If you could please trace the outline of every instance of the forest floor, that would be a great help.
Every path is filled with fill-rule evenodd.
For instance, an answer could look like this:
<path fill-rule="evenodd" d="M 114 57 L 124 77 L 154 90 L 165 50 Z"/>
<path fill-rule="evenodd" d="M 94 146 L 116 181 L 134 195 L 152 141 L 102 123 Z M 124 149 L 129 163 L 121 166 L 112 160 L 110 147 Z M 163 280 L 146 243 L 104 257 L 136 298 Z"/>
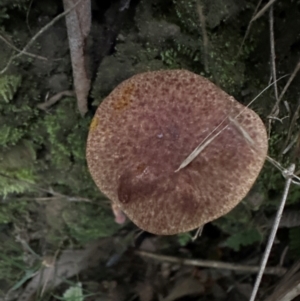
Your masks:
<path fill-rule="evenodd" d="M 245 301 L 249 299 L 275 215 L 280 203 L 285 183 L 282 171 L 267 162 L 249 194 L 233 211 L 205 226 L 200 237 L 193 241 L 194 232 L 170 236 L 158 236 L 143 232 L 128 220 L 123 226 L 116 223 L 108 200 L 97 188 L 88 172 L 85 156 L 86 141 L 90 122 L 98 105 L 120 82 L 140 72 L 164 69 L 186 69 L 206 77 L 245 105 L 260 94 L 250 107 L 260 115 L 267 128 L 269 136 L 269 154 L 283 169 L 294 163 L 298 173 L 300 142 L 299 134 L 300 82 L 300 5 L 299 1 L 181 0 L 122 0 L 92 1 L 92 27 L 84 51 L 88 60 L 87 67 L 92 84 L 88 99 L 88 111 L 83 118 L 79 111 L 74 94 L 72 69 L 66 25 L 64 17 L 51 22 L 64 11 L 62 1 L 0 0 L 0 300 L 11 301 L 47 300 L 92 301 L 135 301 L 216 300 Z M 258 300 L 292 300 L 282 298 L 300 283 L 300 189 L 295 183 L 291 185 L 284 213 L 259 291 Z M 289 270 L 289 278 L 283 275 Z"/>

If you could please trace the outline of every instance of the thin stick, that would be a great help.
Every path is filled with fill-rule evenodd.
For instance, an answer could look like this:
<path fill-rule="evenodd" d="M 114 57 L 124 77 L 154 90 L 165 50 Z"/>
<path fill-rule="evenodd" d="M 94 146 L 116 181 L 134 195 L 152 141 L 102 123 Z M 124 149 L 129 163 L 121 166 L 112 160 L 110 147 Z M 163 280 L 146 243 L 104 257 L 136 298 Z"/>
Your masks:
<path fill-rule="evenodd" d="M 284 190 L 282 197 L 281 203 L 278 209 L 270 236 L 265 250 L 259 272 L 257 276 L 255 284 L 249 301 L 254 301 L 256 297 L 261 281 L 263 275 L 266 268 L 266 266 L 274 241 L 283 212 L 287 198 L 292 181 L 293 174 L 295 170 L 295 164 L 291 164 L 291 166 L 287 169 L 285 174 L 286 178 L 286 182 Z"/>
<path fill-rule="evenodd" d="M 135 253 L 142 257 L 149 258 L 159 261 L 164 262 L 168 262 L 173 263 L 190 266 L 207 267 L 209 268 L 224 269 L 242 272 L 251 273 L 256 273 L 261 268 L 258 266 L 254 266 L 244 265 L 229 263 L 218 261 L 207 260 L 193 259 L 188 259 L 171 256 L 162 255 L 139 250 L 135 252 Z M 286 271 L 286 269 L 281 267 L 267 267 L 264 272 L 265 274 L 276 275 L 283 275 Z"/>
<path fill-rule="evenodd" d="M 252 22 L 253 17 L 255 16 L 257 12 L 259 7 L 261 4 L 262 0 L 259 0 L 259 1 L 254 11 L 252 18 L 249 23 L 247 27 L 246 32 L 244 36 L 243 40 L 239 48 L 238 55 L 236 56 L 239 56 L 241 52 L 243 46 L 249 34 L 251 28 Z"/>
<path fill-rule="evenodd" d="M 262 16 L 268 9 L 268 8 L 274 4 L 276 0 L 270 0 L 256 15 L 252 18 L 251 22 L 255 21 L 256 20 Z"/>
<path fill-rule="evenodd" d="M 21 50 L 11 43 L 3 36 L 0 33 L 0 39 L 9 46 L 16 51 L 20 53 L 21 52 L 23 51 Z M 45 57 L 37 55 L 27 52 L 23 52 L 23 54 L 28 56 L 31 57 L 38 59 L 45 60 L 49 60 Z"/>
<path fill-rule="evenodd" d="M 279 97 L 279 102 L 282 99 L 288 88 L 295 77 L 300 69 L 300 61 L 299 61 L 296 66 L 288 81 L 285 86 Z"/>
<path fill-rule="evenodd" d="M 68 90 L 57 93 L 50 98 L 48 99 L 44 102 L 37 105 L 38 108 L 42 110 L 46 110 L 57 102 L 63 97 L 71 97 L 75 96 L 75 95 L 74 91 Z"/>
<path fill-rule="evenodd" d="M 193 243 L 198 237 L 200 237 L 202 235 L 203 229 L 205 225 L 201 225 L 203 226 L 200 226 L 197 230 L 195 234 L 192 238 Z"/>
<path fill-rule="evenodd" d="M 26 45 L 18 54 L 11 56 L 6 65 L 0 72 L 0 74 L 2 74 L 6 72 L 13 60 L 19 57 L 27 52 L 27 51 L 37 39 L 41 34 L 42 34 L 54 24 L 59 20 L 62 18 L 75 8 L 82 0 L 78 0 L 74 5 L 65 11 L 54 18 L 47 24 L 36 33 L 30 40 Z"/>
<path fill-rule="evenodd" d="M 274 90 L 275 94 L 276 102 L 278 101 L 278 89 L 276 81 L 277 78 L 276 73 L 276 61 L 275 63 L 276 56 L 275 51 L 274 32 L 274 25 L 273 10 L 273 6 L 271 6 L 270 9 L 269 15 L 270 33 L 270 45 L 271 55 L 271 59 L 272 77 L 274 82 L 275 80 L 274 86 Z"/>

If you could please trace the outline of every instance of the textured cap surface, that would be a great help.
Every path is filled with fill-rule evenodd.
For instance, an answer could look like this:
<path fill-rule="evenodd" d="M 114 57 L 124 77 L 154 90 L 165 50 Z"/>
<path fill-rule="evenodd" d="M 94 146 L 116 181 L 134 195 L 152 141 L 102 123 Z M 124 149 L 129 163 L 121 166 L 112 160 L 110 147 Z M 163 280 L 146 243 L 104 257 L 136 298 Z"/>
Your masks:
<path fill-rule="evenodd" d="M 207 79 L 185 70 L 170 70 L 143 73 L 136 75 L 117 86 L 98 108 L 90 127 L 87 145 L 87 161 L 90 172 L 99 189 L 121 208 L 134 223 L 144 230 L 158 234 L 172 234 L 189 231 L 227 213 L 240 202 L 251 188 L 261 169 L 267 154 L 267 136 L 265 127 L 258 115 L 250 109 L 246 108 Z M 177 172 L 175 172 L 192 151 L 218 126 L 222 131 L 216 138 L 212 140 L 190 164 Z"/>

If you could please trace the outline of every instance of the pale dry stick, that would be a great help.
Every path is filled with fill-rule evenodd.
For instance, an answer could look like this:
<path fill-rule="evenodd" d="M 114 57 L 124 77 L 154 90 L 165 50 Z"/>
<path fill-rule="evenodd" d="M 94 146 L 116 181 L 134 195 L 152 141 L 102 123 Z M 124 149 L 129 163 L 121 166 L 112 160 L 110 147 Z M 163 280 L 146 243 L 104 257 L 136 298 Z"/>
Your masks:
<path fill-rule="evenodd" d="M 31 33 L 31 29 L 29 25 L 29 15 L 33 1 L 34 0 L 31 0 L 28 7 L 26 14 L 26 21 L 27 27 L 30 33 Z"/>
<path fill-rule="evenodd" d="M 283 266 L 286 256 L 287 253 L 289 249 L 289 246 L 286 246 L 283 251 L 280 257 L 279 266 Z"/>
<path fill-rule="evenodd" d="M 195 234 L 192 238 L 193 243 L 198 237 L 200 237 L 202 235 L 203 229 L 205 225 L 203 225 L 199 227 L 198 228 Z"/>
<path fill-rule="evenodd" d="M 187 157 L 174 172 L 177 172 L 184 168 L 188 165 L 203 151 L 205 147 L 209 145 L 211 141 L 212 141 L 222 132 L 226 129 L 227 129 L 228 125 L 221 129 L 218 133 L 214 135 L 210 138 L 210 137 L 225 121 L 229 116 L 226 116 L 215 129 L 208 134 L 200 143 Z M 235 119 L 241 115 L 245 110 L 247 108 L 259 97 L 269 88 L 274 84 L 274 81 L 265 88 L 255 97 L 251 100 L 247 106 L 232 119 Z M 277 82 L 288 75 L 285 75 L 276 80 Z"/>
<path fill-rule="evenodd" d="M 276 72 L 276 61 L 275 63 L 276 55 L 275 51 L 274 32 L 274 27 L 273 8 L 273 4 L 270 8 L 269 13 L 270 37 L 270 42 L 271 62 L 271 72 L 273 81 L 276 81 L 277 77 Z M 274 117 L 278 115 L 279 113 L 279 106 L 274 106 L 270 115 Z M 277 83 L 275 83 L 274 86 L 274 91 L 276 102 L 276 104 L 279 103 L 278 98 L 279 100 L 278 94 L 278 90 Z M 268 137 L 269 139 L 271 135 L 272 119 L 269 119 L 268 126 Z"/>
<path fill-rule="evenodd" d="M 191 266 L 205 267 L 210 268 L 223 269 L 242 272 L 251 273 L 256 273 L 260 268 L 259 266 L 255 266 L 229 263 L 218 261 L 208 260 L 192 259 L 188 259 L 171 256 L 162 255 L 139 250 L 135 252 L 136 254 L 143 257 L 152 259 L 163 262 L 167 262 L 184 265 Z M 286 272 L 286 268 L 280 267 L 267 267 L 265 270 L 265 274 L 274 275 L 282 275 Z"/>
<path fill-rule="evenodd" d="M 21 50 L 11 43 L 4 37 L 0 34 L 0 39 L 14 50 L 18 52 L 22 52 L 22 50 Z M 23 52 L 23 54 L 28 56 L 31 57 L 38 59 L 45 60 L 49 60 L 45 57 L 37 55 L 27 52 Z"/>
<path fill-rule="evenodd" d="M 276 0 L 270 0 L 256 15 L 252 18 L 251 22 L 252 22 L 256 20 L 262 16 L 268 9 L 270 7 L 274 4 Z"/>
<path fill-rule="evenodd" d="M 296 66 L 288 81 L 282 91 L 279 97 L 279 102 L 282 99 L 288 88 L 295 77 L 300 69 L 300 61 L 299 61 Z"/>
<path fill-rule="evenodd" d="M 279 103 L 280 103 L 287 90 L 291 83 L 293 81 L 300 69 L 300 59 L 296 66 L 293 72 L 290 76 L 280 95 L 279 94 L 278 102 L 276 102 L 272 110 L 273 113 L 274 108 L 279 107 Z M 269 119 L 271 117 L 270 115 Z"/>
<path fill-rule="evenodd" d="M 240 125 L 236 119 L 229 117 L 230 122 L 234 124 L 236 128 L 249 144 L 250 144 L 253 148 L 255 144 L 253 140 L 245 129 Z"/>
<path fill-rule="evenodd" d="M 271 59 L 271 63 L 272 77 L 274 82 L 275 80 L 274 86 L 274 90 L 276 101 L 277 103 L 278 99 L 278 89 L 276 81 L 277 77 L 276 72 L 276 61 L 275 63 L 276 55 L 275 51 L 274 32 L 274 25 L 273 10 L 273 6 L 270 7 L 269 15 L 270 33 L 270 41 Z"/>
<path fill-rule="evenodd" d="M 62 18 L 75 8 L 82 0 L 78 0 L 74 5 L 65 11 L 54 18 L 47 24 L 38 31 L 30 40 L 26 45 L 18 54 L 14 55 L 11 56 L 6 65 L 0 72 L 0 74 L 2 74 L 6 72 L 13 60 L 19 57 L 27 52 L 27 51 L 37 39 L 41 34 L 42 34 L 54 24 L 59 20 Z"/>
<path fill-rule="evenodd" d="M 262 0 L 259 0 L 259 1 L 254 11 L 252 18 L 249 23 L 247 27 L 246 32 L 243 39 L 241 44 L 239 48 L 237 56 L 239 56 L 241 52 L 241 51 L 246 39 L 248 36 L 251 28 L 252 22 L 253 17 L 255 16 L 257 12 L 259 7 L 260 7 Z"/>
<path fill-rule="evenodd" d="M 70 97 L 76 96 L 75 95 L 74 91 L 69 90 L 63 91 L 56 94 L 51 97 L 44 102 L 37 105 L 38 108 L 42 110 L 46 110 L 60 100 L 60 99 L 65 96 Z"/>
<path fill-rule="evenodd" d="M 267 162 L 268 161 L 279 170 L 283 173 L 282 174 L 286 179 L 285 172 L 286 169 L 281 166 L 279 162 L 278 162 L 272 158 L 268 156 L 266 158 Z M 300 185 L 300 177 L 297 176 L 297 172 L 292 175 L 292 178 L 297 180 L 298 181 L 292 180 L 292 182 L 293 184 Z"/>
<path fill-rule="evenodd" d="M 286 178 L 286 182 L 282 197 L 281 203 L 278 209 L 273 226 L 265 251 L 263 256 L 258 275 L 257 276 L 253 290 L 250 298 L 249 301 L 254 301 L 256 297 L 261 281 L 263 275 L 266 268 L 266 265 L 273 245 L 278 228 L 282 215 L 285 205 L 291 184 L 292 184 L 292 178 L 294 175 L 295 168 L 295 164 L 291 164 L 291 165 L 283 174 Z"/>
<path fill-rule="evenodd" d="M 205 71 L 208 72 L 208 46 L 209 42 L 208 37 L 206 30 L 206 21 L 205 17 L 203 13 L 202 5 L 201 4 L 201 0 L 198 0 L 197 5 L 197 11 L 199 18 L 200 23 L 202 32 L 203 46 L 204 59 L 204 63 Z"/>
<path fill-rule="evenodd" d="M 220 126 L 227 118 L 226 116 L 221 123 L 202 141 L 192 152 L 180 165 L 178 169 L 173 172 L 177 172 L 184 168 L 192 162 L 208 145 L 218 136 L 228 127 L 226 126 L 219 131 L 214 135 L 212 137 L 208 138 L 211 134 L 211 133 L 216 131 Z"/>

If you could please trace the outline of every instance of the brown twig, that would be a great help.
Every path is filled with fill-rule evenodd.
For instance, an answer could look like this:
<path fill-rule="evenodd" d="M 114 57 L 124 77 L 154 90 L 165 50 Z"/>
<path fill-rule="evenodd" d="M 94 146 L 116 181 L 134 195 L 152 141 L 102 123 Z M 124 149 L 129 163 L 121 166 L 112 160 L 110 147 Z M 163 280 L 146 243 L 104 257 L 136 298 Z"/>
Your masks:
<path fill-rule="evenodd" d="M 58 93 L 48 99 L 44 102 L 40 104 L 37 105 L 38 108 L 42 110 L 46 110 L 60 100 L 62 97 L 67 96 L 71 97 L 75 96 L 75 93 L 73 91 L 67 90 Z"/>
<path fill-rule="evenodd" d="M 21 51 L 22 53 L 22 50 L 21 50 L 11 43 L 4 37 L 0 34 L 0 39 L 14 50 L 20 53 Z M 41 56 L 30 53 L 25 51 L 26 52 L 23 52 L 23 54 L 28 56 L 31 57 L 38 59 L 45 60 L 49 60 L 45 57 Z"/>
<path fill-rule="evenodd" d="M 203 267 L 213 268 L 220 269 L 225 269 L 235 271 L 251 273 L 255 273 L 259 271 L 260 267 L 258 266 L 254 266 L 244 265 L 229 263 L 218 261 L 207 260 L 193 259 L 187 259 L 183 258 L 152 253 L 138 250 L 136 254 L 142 257 L 153 259 L 157 261 L 174 263 L 183 265 Z M 276 275 L 283 275 L 286 271 L 286 269 L 281 267 L 269 267 L 265 269 L 265 274 Z"/>
<path fill-rule="evenodd" d="M 293 72 L 287 82 L 279 97 L 279 100 L 280 102 L 286 92 L 291 83 L 292 82 L 299 71 L 300 69 L 300 59 L 299 61 L 295 67 L 294 71 Z"/>
<path fill-rule="evenodd" d="M 253 17 L 255 16 L 257 12 L 259 7 L 261 4 L 262 0 L 259 0 L 259 1 L 253 13 L 252 19 L 250 21 L 247 27 L 246 32 L 244 36 L 243 40 L 239 48 L 238 55 L 236 56 L 239 56 L 241 52 L 243 46 L 249 34 L 251 28 L 252 22 Z"/>
<path fill-rule="evenodd" d="M 73 6 L 66 10 L 65 11 L 54 18 L 47 24 L 36 33 L 30 40 L 26 45 L 18 54 L 14 55 L 11 56 L 6 65 L 0 72 L 0 74 L 2 74 L 6 72 L 13 60 L 19 57 L 27 52 L 27 51 L 37 39 L 41 34 L 42 34 L 54 24 L 59 20 L 62 18 L 75 8 L 82 0 L 78 0 Z"/>

